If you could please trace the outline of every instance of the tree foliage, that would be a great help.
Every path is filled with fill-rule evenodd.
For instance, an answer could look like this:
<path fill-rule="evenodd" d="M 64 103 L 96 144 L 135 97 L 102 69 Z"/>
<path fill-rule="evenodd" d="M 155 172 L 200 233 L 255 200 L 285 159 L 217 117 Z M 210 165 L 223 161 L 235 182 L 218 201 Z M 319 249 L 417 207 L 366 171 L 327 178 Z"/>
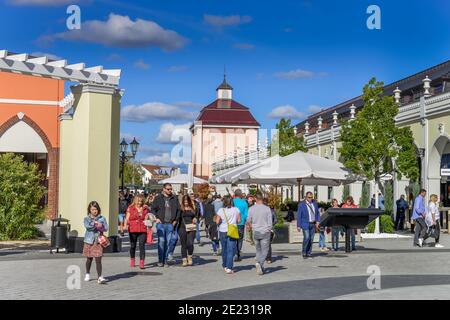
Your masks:
<path fill-rule="evenodd" d="M 44 177 L 40 171 L 37 164 L 25 162 L 21 156 L 10 153 L 0 155 L 0 240 L 24 240 L 34 238 L 39 233 L 35 225 L 41 222 L 45 218 L 44 210 L 38 205 L 45 193 L 45 188 L 42 184 Z"/>
<path fill-rule="evenodd" d="M 308 149 L 306 148 L 303 136 L 299 137 L 295 134 L 294 128 L 291 124 L 291 120 L 282 118 L 277 124 L 275 128 L 279 130 L 275 135 L 272 141 L 272 146 L 278 145 L 279 151 L 279 156 L 285 156 L 300 151 L 307 152 Z"/>
<path fill-rule="evenodd" d="M 414 181 L 418 178 L 419 172 L 416 157 L 416 150 L 414 145 L 412 132 L 409 127 L 400 128 L 395 125 L 395 118 L 398 113 L 398 108 L 392 96 L 383 96 L 383 82 L 379 82 L 373 77 L 363 89 L 364 106 L 353 120 L 343 121 L 341 135 L 342 146 L 339 151 L 344 160 L 344 165 L 356 174 L 362 174 L 370 180 L 374 180 L 380 185 L 380 178 L 383 174 L 395 172 L 399 180 L 404 176 Z"/>
<path fill-rule="evenodd" d="M 370 205 L 371 196 L 370 195 L 370 187 L 369 183 L 365 182 L 364 182 L 362 186 L 362 192 L 360 202 L 360 207 L 363 208 L 368 208 Z"/>
<path fill-rule="evenodd" d="M 142 185 L 142 180 L 144 176 L 144 172 L 141 166 L 137 163 L 136 163 L 129 161 L 125 161 L 124 170 L 124 185 L 130 185 L 132 184 L 140 186 Z M 119 177 L 119 186 L 121 183 L 121 177 Z"/>

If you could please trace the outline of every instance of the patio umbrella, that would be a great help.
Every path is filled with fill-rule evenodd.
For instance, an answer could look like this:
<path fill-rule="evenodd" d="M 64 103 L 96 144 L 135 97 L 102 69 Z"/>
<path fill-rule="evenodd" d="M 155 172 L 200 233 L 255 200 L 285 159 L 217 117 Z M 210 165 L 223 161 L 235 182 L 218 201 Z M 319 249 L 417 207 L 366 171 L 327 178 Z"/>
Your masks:
<path fill-rule="evenodd" d="M 157 183 L 162 184 L 167 183 L 176 184 L 188 184 L 189 182 L 189 175 L 187 174 L 181 174 L 162 180 Z M 208 181 L 195 177 L 193 177 L 193 184 L 199 184 L 208 183 Z"/>
<path fill-rule="evenodd" d="M 241 183 L 292 184 L 297 184 L 300 178 L 303 184 L 308 185 L 326 185 L 333 186 L 341 184 L 351 183 L 357 180 L 357 177 L 353 176 L 350 171 L 345 168 L 343 164 L 337 161 L 324 158 L 299 151 L 290 155 L 283 157 L 272 157 L 266 162 L 251 170 L 246 170 L 240 173 L 238 179 Z"/>

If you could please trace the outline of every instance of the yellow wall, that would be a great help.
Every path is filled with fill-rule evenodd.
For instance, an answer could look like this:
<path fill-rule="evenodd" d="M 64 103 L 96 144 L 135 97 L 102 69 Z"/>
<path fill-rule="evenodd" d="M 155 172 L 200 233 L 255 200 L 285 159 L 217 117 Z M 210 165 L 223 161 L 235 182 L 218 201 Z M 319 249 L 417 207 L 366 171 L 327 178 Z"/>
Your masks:
<path fill-rule="evenodd" d="M 102 210 L 102 214 L 108 221 L 110 234 L 117 234 L 118 199 L 119 151 L 120 117 L 120 96 L 116 89 L 92 85 L 80 85 L 71 88 L 75 98 L 75 111 L 72 120 L 62 120 L 61 127 L 60 181 L 59 198 L 59 213 L 64 217 L 70 220 L 71 230 L 79 236 L 83 236 L 85 231 L 82 219 L 86 216 L 88 203 L 94 200 L 98 202 Z"/>

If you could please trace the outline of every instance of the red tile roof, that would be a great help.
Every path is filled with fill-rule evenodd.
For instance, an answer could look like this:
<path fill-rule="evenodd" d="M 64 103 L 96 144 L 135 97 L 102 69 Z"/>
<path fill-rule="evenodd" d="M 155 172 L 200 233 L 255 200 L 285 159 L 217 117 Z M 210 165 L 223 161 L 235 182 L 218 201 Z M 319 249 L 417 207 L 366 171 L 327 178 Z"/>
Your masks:
<path fill-rule="evenodd" d="M 196 121 L 202 121 L 202 125 L 219 125 L 242 126 L 261 126 L 251 113 L 248 108 L 233 100 L 228 100 L 218 99 L 213 102 L 207 106 L 202 109 Z"/>

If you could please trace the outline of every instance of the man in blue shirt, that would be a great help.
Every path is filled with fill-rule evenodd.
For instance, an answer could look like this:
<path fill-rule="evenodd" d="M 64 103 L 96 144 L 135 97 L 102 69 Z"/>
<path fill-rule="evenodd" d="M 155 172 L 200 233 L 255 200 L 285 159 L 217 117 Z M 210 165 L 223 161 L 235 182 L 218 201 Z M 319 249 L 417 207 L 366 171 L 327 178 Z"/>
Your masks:
<path fill-rule="evenodd" d="M 234 193 L 233 205 L 238 208 L 240 212 L 241 220 L 240 224 L 238 224 L 239 240 L 238 238 L 237 245 L 236 256 L 235 261 L 241 261 L 241 259 L 240 254 L 242 250 L 245 228 L 245 226 L 248 214 L 248 204 L 246 200 L 247 199 L 242 199 L 242 192 L 240 189 L 236 189 Z"/>
<path fill-rule="evenodd" d="M 421 189 L 419 195 L 415 198 L 414 204 L 412 218 L 415 222 L 415 230 L 414 243 L 412 244 L 422 247 L 423 241 L 425 235 L 427 230 L 427 226 L 425 221 L 426 211 L 425 206 L 425 202 L 426 190 Z"/>

